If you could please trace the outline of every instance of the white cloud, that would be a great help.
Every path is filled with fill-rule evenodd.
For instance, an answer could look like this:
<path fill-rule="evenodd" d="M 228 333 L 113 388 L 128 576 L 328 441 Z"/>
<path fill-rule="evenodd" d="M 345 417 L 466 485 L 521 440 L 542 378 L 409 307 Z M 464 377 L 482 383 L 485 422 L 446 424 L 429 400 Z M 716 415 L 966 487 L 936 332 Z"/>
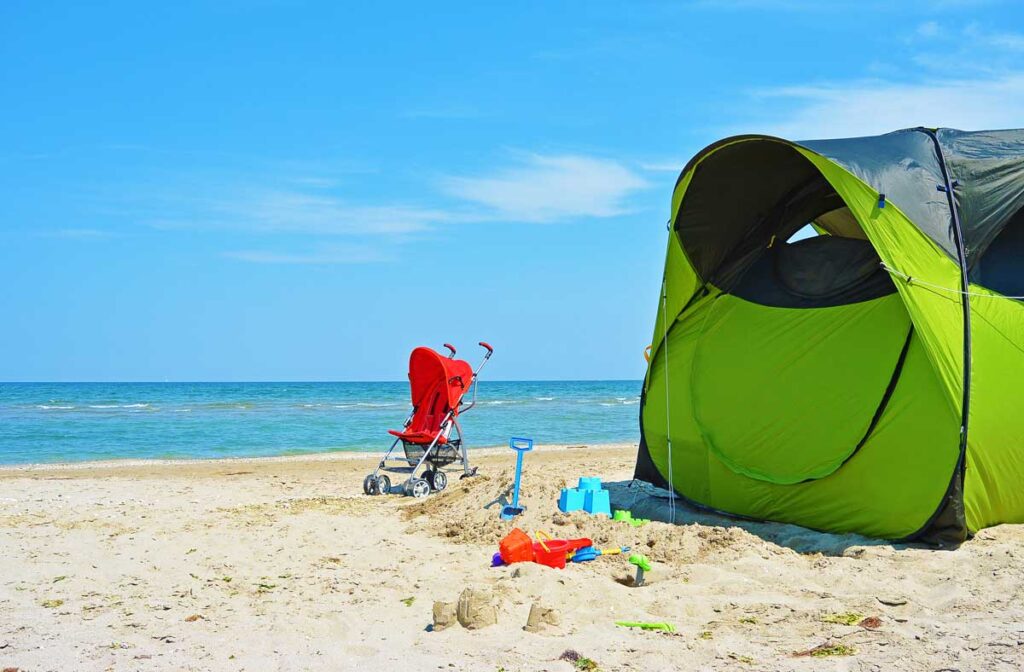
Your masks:
<path fill-rule="evenodd" d="M 260 191 L 243 198 L 217 204 L 213 210 L 232 217 L 252 230 L 274 232 L 294 232 L 327 235 L 389 235 L 410 233 L 426 230 L 434 223 L 445 219 L 449 216 L 441 211 L 399 204 L 389 205 L 355 205 L 333 196 L 317 195 L 294 191 Z"/>
<path fill-rule="evenodd" d="M 838 5 L 845 8 L 846 3 L 832 2 L 822 2 L 814 0 L 693 0 L 687 5 L 693 8 L 719 10 L 752 10 L 783 11 L 828 11 Z"/>
<path fill-rule="evenodd" d="M 685 159 L 669 159 L 642 163 L 638 164 L 642 170 L 652 172 L 659 172 L 680 173 L 687 162 Z"/>
<path fill-rule="evenodd" d="M 111 238 L 115 236 L 114 232 L 99 229 L 89 228 L 62 228 L 56 230 L 45 232 L 44 235 L 58 238 L 80 240 L 94 240 Z"/>
<path fill-rule="evenodd" d="M 230 235 L 233 239 L 221 254 L 226 258 L 258 264 L 329 265 L 384 262 L 393 260 L 403 244 L 450 223 L 515 222 L 553 222 L 579 217 L 610 217 L 626 212 L 627 197 L 647 183 L 619 162 L 578 155 L 551 156 L 523 154 L 518 165 L 479 177 L 450 177 L 441 179 L 440 192 L 457 200 L 437 208 L 384 200 L 355 202 L 335 193 L 339 185 L 334 179 L 308 172 L 249 184 L 197 176 L 161 187 L 157 193 L 135 190 L 119 193 L 119 200 L 133 207 L 119 212 L 163 230 L 186 230 Z"/>
<path fill-rule="evenodd" d="M 406 110 L 399 115 L 407 119 L 442 120 L 461 120 L 474 119 L 483 116 L 475 106 L 464 104 L 446 102 L 441 104 L 431 105 L 424 105 Z"/>
<path fill-rule="evenodd" d="M 970 23 L 963 29 L 963 35 L 968 39 L 975 51 L 980 47 L 985 47 L 999 51 L 1012 52 L 1024 51 L 1024 34 L 1004 31 L 989 31 L 975 23 Z"/>
<path fill-rule="evenodd" d="M 764 102 L 779 102 L 784 111 L 776 113 L 774 121 L 762 120 L 758 123 L 732 129 L 733 133 L 762 132 L 796 140 L 871 135 L 914 126 L 949 127 L 971 130 L 1019 127 L 1024 116 L 1024 74 L 1009 74 L 999 77 L 971 80 L 965 79 L 936 83 L 901 83 L 886 81 L 864 81 L 848 83 L 782 87 L 758 92 L 757 96 Z"/>
<path fill-rule="evenodd" d="M 225 252 L 223 256 L 243 261 L 262 264 L 319 265 L 359 264 L 386 261 L 391 258 L 374 248 L 355 245 L 350 246 L 326 245 L 307 252 L 283 252 L 267 250 L 241 250 Z"/>
<path fill-rule="evenodd" d="M 223 230 L 265 234 L 286 233 L 325 236 L 398 236 L 425 231 L 442 222 L 457 220 L 459 215 L 447 211 L 404 204 L 359 204 L 328 194 L 305 191 L 259 188 L 227 188 L 212 193 L 163 198 L 148 202 L 143 208 L 146 218 L 153 226 L 163 229 Z"/>
<path fill-rule="evenodd" d="M 911 7 L 930 11 L 941 10 L 953 11 L 993 5 L 1004 4 L 1005 0 L 904 0 L 898 4 L 888 0 L 698 0 L 691 0 L 687 6 L 699 9 L 724 10 L 753 10 L 803 12 L 846 12 L 850 11 L 897 12 Z"/>
<path fill-rule="evenodd" d="M 532 154 L 525 156 L 522 165 L 501 170 L 492 175 L 476 177 L 449 177 L 442 180 L 442 188 L 447 194 L 486 208 L 496 217 L 511 221 L 534 222 L 551 222 L 583 217 L 605 218 L 622 214 L 627 211 L 626 201 L 631 194 L 648 186 L 645 181 L 626 167 L 614 161 L 578 155 L 549 156 Z"/>
<path fill-rule="evenodd" d="M 915 31 L 916 35 L 925 38 L 933 38 L 938 37 L 943 34 L 942 28 L 934 19 L 923 23 L 918 26 Z"/>

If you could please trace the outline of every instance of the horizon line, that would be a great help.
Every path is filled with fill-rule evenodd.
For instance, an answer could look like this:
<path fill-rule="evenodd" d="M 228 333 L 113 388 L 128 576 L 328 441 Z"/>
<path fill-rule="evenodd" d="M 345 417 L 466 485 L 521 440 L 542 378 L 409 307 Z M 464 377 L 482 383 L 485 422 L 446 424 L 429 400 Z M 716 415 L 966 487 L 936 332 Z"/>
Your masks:
<path fill-rule="evenodd" d="M 100 380 L 0 380 L 0 385 L 12 384 L 42 385 L 47 384 L 229 384 L 369 384 L 392 383 L 407 383 L 408 379 L 376 380 L 252 380 L 112 380 L 108 381 Z M 578 378 L 556 379 L 486 379 L 491 383 L 538 383 L 589 382 L 642 382 L 644 378 Z"/>

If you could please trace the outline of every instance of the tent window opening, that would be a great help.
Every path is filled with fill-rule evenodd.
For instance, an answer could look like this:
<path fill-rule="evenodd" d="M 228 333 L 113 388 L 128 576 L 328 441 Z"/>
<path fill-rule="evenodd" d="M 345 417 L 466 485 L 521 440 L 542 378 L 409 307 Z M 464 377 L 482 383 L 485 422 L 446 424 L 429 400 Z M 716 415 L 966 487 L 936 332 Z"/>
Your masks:
<path fill-rule="evenodd" d="M 1019 262 L 1024 255 L 1024 208 L 1017 211 L 975 264 L 970 273 L 971 281 L 1007 296 L 1024 296 L 1024 266 Z"/>
<path fill-rule="evenodd" d="M 756 303 L 784 307 L 820 307 L 855 303 L 891 294 L 896 291 L 875 250 L 845 202 L 816 168 L 790 145 L 765 140 L 724 147 L 705 159 L 696 169 L 680 205 L 674 228 L 700 276 L 723 291 Z"/>
<path fill-rule="evenodd" d="M 794 243 L 809 238 L 820 235 L 829 235 L 821 229 L 817 228 L 813 223 L 808 223 L 790 236 L 785 242 L 790 243 Z"/>

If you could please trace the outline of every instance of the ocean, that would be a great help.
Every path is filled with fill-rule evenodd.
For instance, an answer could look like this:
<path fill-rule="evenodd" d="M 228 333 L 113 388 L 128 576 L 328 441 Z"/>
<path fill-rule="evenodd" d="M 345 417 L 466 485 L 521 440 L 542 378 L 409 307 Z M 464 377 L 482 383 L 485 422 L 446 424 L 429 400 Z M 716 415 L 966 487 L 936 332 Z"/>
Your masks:
<path fill-rule="evenodd" d="M 323 382 L 319 383 L 0 383 L 0 464 L 71 462 L 119 459 L 182 459 L 290 455 L 339 451 L 384 451 L 391 442 L 386 430 L 400 428 L 411 408 L 407 382 Z M 469 447 L 505 445 L 511 436 L 531 437 L 538 443 L 585 444 L 638 441 L 639 381 L 539 381 L 495 382 L 483 380 L 479 385 L 477 406 L 462 417 L 462 427 Z"/>

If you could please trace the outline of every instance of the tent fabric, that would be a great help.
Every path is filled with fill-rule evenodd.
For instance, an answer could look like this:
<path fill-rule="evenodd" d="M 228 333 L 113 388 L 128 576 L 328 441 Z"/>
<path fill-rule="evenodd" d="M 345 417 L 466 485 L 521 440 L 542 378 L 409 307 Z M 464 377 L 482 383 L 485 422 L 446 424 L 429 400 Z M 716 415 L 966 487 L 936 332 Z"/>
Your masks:
<path fill-rule="evenodd" d="M 687 164 L 673 190 L 671 227 L 649 363 L 640 406 L 641 440 L 636 475 L 700 505 L 743 516 L 888 538 L 956 542 L 988 524 L 1024 521 L 1024 414 L 1015 413 L 1006 388 L 1024 374 L 1024 304 L 1014 299 L 1024 287 L 1024 131 L 971 132 L 918 128 L 867 138 L 793 142 L 769 136 L 737 136 L 710 145 Z M 785 242 L 808 223 L 823 235 L 795 242 Z"/>

